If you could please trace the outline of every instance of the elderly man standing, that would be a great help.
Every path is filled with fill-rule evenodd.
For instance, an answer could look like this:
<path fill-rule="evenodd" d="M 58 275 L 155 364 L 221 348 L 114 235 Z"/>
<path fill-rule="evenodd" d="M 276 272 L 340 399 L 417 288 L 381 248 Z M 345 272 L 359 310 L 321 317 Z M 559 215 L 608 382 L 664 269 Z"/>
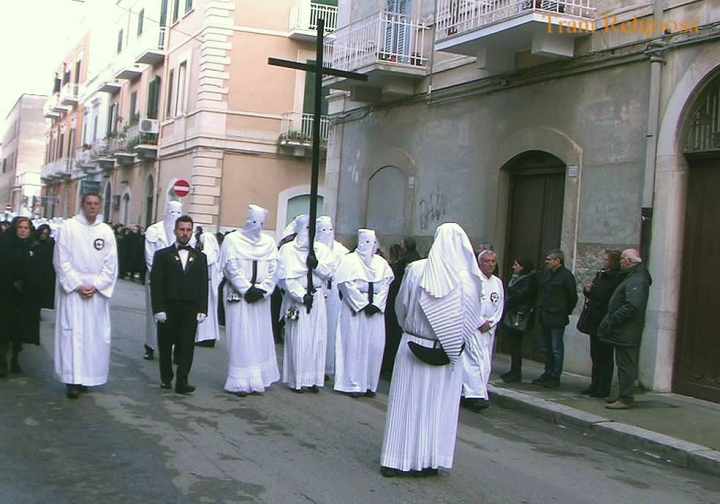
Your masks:
<path fill-rule="evenodd" d="M 545 371 L 539 378 L 533 380 L 533 384 L 541 385 L 547 388 L 559 388 L 564 359 L 564 334 L 565 328 L 569 323 L 569 316 L 576 306 L 578 299 L 575 276 L 564 266 L 564 253 L 560 250 L 551 250 L 545 258 L 545 272 L 541 280 L 541 297 L 539 305 L 540 320 L 545 347 Z"/>
<path fill-rule="evenodd" d="M 476 412 L 485 409 L 489 406 L 489 398 L 487 387 L 491 372 L 492 362 L 492 354 L 494 345 L 496 328 L 502 317 L 504 301 L 504 292 L 502 282 L 494 273 L 497 263 L 497 257 L 495 252 L 490 249 L 485 249 L 479 254 L 478 259 L 481 275 L 482 290 L 481 301 L 481 320 L 476 332 L 466 340 L 466 347 L 462 357 L 463 367 L 463 396 L 467 407 Z"/>
<path fill-rule="evenodd" d="M 609 409 L 628 409 L 635 406 L 633 388 L 638 376 L 639 349 L 645 322 L 645 313 L 652 279 L 649 273 L 642 264 L 642 258 L 636 249 L 628 249 L 622 252 L 620 264 L 625 276 L 610 298 L 607 314 L 599 326 L 598 333 L 599 340 L 613 345 L 619 384 L 619 398 L 605 406 Z"/>
<path fill-rule="evenodd" d="M 111 228 L 103 223 L 100 215 L 101 197 L 96 193 L 87 193 L 82 197 L 80 214 L 62 224 L 55 250 L 53 261 L 58 280 L 54 359 L 56 376 L 66 385 L 67 398 L 75 399 L 90 386 L 98 386 L 107 382 L 109 372 L 111 331 L 110 303 L 118 273 L 118 261 L 115 237 Z"/>
<path fill-rule="evenodd" d="M 482 290 L 481 275 L 468 237 L 459 225 L 450 223 L 438 226 L 428 259 L 412 262 L 406 270 L 395 306 L 399 323 L 404 331 L 396 356 L 388 402 L 386 425 L 381 455 L 381 475 L 390 477 L 413 471 L 428 475 L 436 474 L 439 467 L 450 469 L 453 465 L 463 373 L 461 357 L 463 342 L 472 337 L 481 324 L 480 299 Z"/>

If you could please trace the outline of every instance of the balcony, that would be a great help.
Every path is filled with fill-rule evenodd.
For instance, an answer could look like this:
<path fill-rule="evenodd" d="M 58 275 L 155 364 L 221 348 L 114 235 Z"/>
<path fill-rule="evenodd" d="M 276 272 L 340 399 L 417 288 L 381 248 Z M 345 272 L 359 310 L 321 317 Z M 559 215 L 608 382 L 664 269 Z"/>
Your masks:
<path fill-rule="evenodd" d="M 428 74 L 428 57 L 430 41 L 427 26 L 405 15 L 385 11 L 381 11 L 364 19 L 341 28 L 326 42 L 325 57 L 328 66 L 341 70 L 358 72 L 368 75 L 368 82 L 353 81 L 348 79 L 335 77 L 325 78 L 324 85 L 331 88 L 351 91 L 354 99 L 360 101 L 372 101 L 397 98 L 414 94 L 416 82 Z"/>
<path fill-rule="evenodd" d="M 58 180 L 68 178 L 70 177 L 72 170 L 72 160 L 68 158 L 62 158 L 44 165 L 41 171 L 41 179 L 52 181 L 53 180 Z"/>
<path fill-rule="evenodd" d="M 122 83 L 115 81 L 107 81 L 98 88 L 98 92 L 105 92 L 114 95 L 120 92 L 122 88 Z"/>
<path fill-rule="evenodd" d="M 80 88 L 79 84 L 75 83 L 68 82 L 61 88 L 60 95 L 60 103 L 64 106 L 72 107 L 77 106 L 79 98 L 79 94 Z"/>
<path fill-rule="evenodd" d="M 479 65 L 489 70 L 506 71 L 514 68 L 514 57 L 516 52 L 529 49 L 533 55 L 551 57 L 573 57 L 576 38 L 589 35 L 595 30 L 595 15 L 594 0 L 439 0 L 436 21 L 435 50 L 478 57 Z"/>
<path fill-rule="evenodd" d="M 146 64 L 154 67 L 163 63 L 166 56 L 166 27 L 158 27 L 157 31 L 147 32 L 147 35 L 144 34 L 141 42 L 146 46 L 139 49 L 139 53 L 135 60 L 135 64 Z"/>
<path fill-rule="evenodd" d="M 131 64 L 133 65 L 127 65 L 122 67 L 114 76 L 115 80 L 128 80 L 132 82 L 136 81 L 141 77 L 143 72 L 142 68 L 137 65 Z"/>
<path fill-rule="evenodd" d="M 150 133 L 141 131 L 137 125 L 130 128 L 127 133 L 127 151 L 132 153 L 142 160 L 153 160 L 157 158 L 158 146 L 158 139 L 159 135 L 156 133 Z"/>
<path fill-rule="evenodd" d="M 282 115 L 281 130 L 281 134 L 278 141 L 279 146 L 284 149 L 291 150 L 294 155 L 301 156 L 306 156 L 311 153 L 312 145 L 312 138 L 314 119 L 313 114 L 301 113 L 286 113 Z M 320 144 L 322 149 L 326 148 L 330 127 L 330 119 L 326 116 L 322 116 L 320 126 Z"/>
<path fill-rule="evenodd" d="M 309 0 L 297 0 L 294 7 L 291 9 L 290 26 L 290 38 L 296 40 L 310 42 L 314 42 L 317 34 L 317 21 L 324 18 L 325 24 L 325 33 L 329 34 L 337 30 L 338 11 L 338 7 L 313 2 Z"/>
<path fill-rule="evenodd" d="M 58 119 L 61 117 L 61 113 L 55 110 L 55 107 L 58 101 L 58 95 L 51 95 L 45 103 L 43 107 L 43 114 L 45 118 L 50 119 Z"/>

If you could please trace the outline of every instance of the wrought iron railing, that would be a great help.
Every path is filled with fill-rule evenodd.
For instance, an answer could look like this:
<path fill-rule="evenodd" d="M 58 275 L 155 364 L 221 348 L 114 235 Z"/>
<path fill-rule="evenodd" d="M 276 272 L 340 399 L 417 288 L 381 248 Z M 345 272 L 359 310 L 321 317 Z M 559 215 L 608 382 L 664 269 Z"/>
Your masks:
<path fill-rule="evenodd" d="M 426 67 L 428 62 L 425 45 L 427 26 L 406 15 L 387 11 L 382 11 L 364 19 L 341 28 L 325 44 L 325 58 L 329 66 L 342 70 L 354 71 L 375 63 L 389 63 L 417 67 Z"/>
<path fill-rule="evenodd" d="M 286 143 L 311 144 L 313 131 L 314 118 L 313 114 L 301 113 L 287 113 L 282 115 L 280 141 Z M 320 126 L 320 139 L 322 143 L 326 142 L 328 138 L 330 127 L 330 119 L 326 116 L 322 116 Z"/>
<path fill-rule="evenodd" d="M 325 5 L 307 0 L 297 0 L 296 4 L 293 8 L 291 14 L 290 29 L 295 30 L 313 32 L 317 31 L 317 23 L 318 19 L 324 19 L 325 23 L 325 34 L 333 33 L 337 29 L 338 13 L 338 6 Z"/>
<path fill-rule="evenodd" d="M 443 40 L 455 35 L 468 32 L 522 15 L 535 12 L 551 15 L 576 17 L 580 20 L 594 20 L 596 15 L 595 0 L 439 0 L 436 18 L 436 27 L 435 36 L 436 40 Z"/>

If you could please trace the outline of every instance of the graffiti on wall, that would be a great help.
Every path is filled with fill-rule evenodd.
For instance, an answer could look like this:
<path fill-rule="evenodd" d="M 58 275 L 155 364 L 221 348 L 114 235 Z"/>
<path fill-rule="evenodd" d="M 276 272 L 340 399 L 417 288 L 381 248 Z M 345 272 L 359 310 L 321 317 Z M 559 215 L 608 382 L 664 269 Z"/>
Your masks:
<path fill-rule="evenodd" d="M 418 209 L 419 225 L 421 230 L 425 231 L 441 223 L 447 213 L 447 198 L 445 194 L 441 192 L 438 185 L 429 195 L 419 200 Z"/>

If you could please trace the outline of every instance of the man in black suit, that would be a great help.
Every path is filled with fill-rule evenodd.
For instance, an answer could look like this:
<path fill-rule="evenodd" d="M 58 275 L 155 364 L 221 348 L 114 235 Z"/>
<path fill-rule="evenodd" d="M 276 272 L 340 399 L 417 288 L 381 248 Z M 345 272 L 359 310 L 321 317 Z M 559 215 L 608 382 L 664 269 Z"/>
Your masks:
<path fill-rule="evenodd" d="M 174 231 L 176 241 L 173 245 L 155 252 L 151 274 L 151 298 L 154 317 L 158 325 L 158 342 L 161 386 L 164 390 L 172 388 L 173 373 L 171 357 L 173 346 L 175 346 L 175 363 L 177 367 L 177 378 L 174 391 L 181 394 L 190 394 L 196 389 L 187 382 L 193 358 L 194 342 L 197 324 L 205 321 L 208 308 L 208 285 L 207 260 L 205 255 L 189 246 L 193 231 L 193 222 L 191 217 L 184 215 L 176 220 Z"/>

